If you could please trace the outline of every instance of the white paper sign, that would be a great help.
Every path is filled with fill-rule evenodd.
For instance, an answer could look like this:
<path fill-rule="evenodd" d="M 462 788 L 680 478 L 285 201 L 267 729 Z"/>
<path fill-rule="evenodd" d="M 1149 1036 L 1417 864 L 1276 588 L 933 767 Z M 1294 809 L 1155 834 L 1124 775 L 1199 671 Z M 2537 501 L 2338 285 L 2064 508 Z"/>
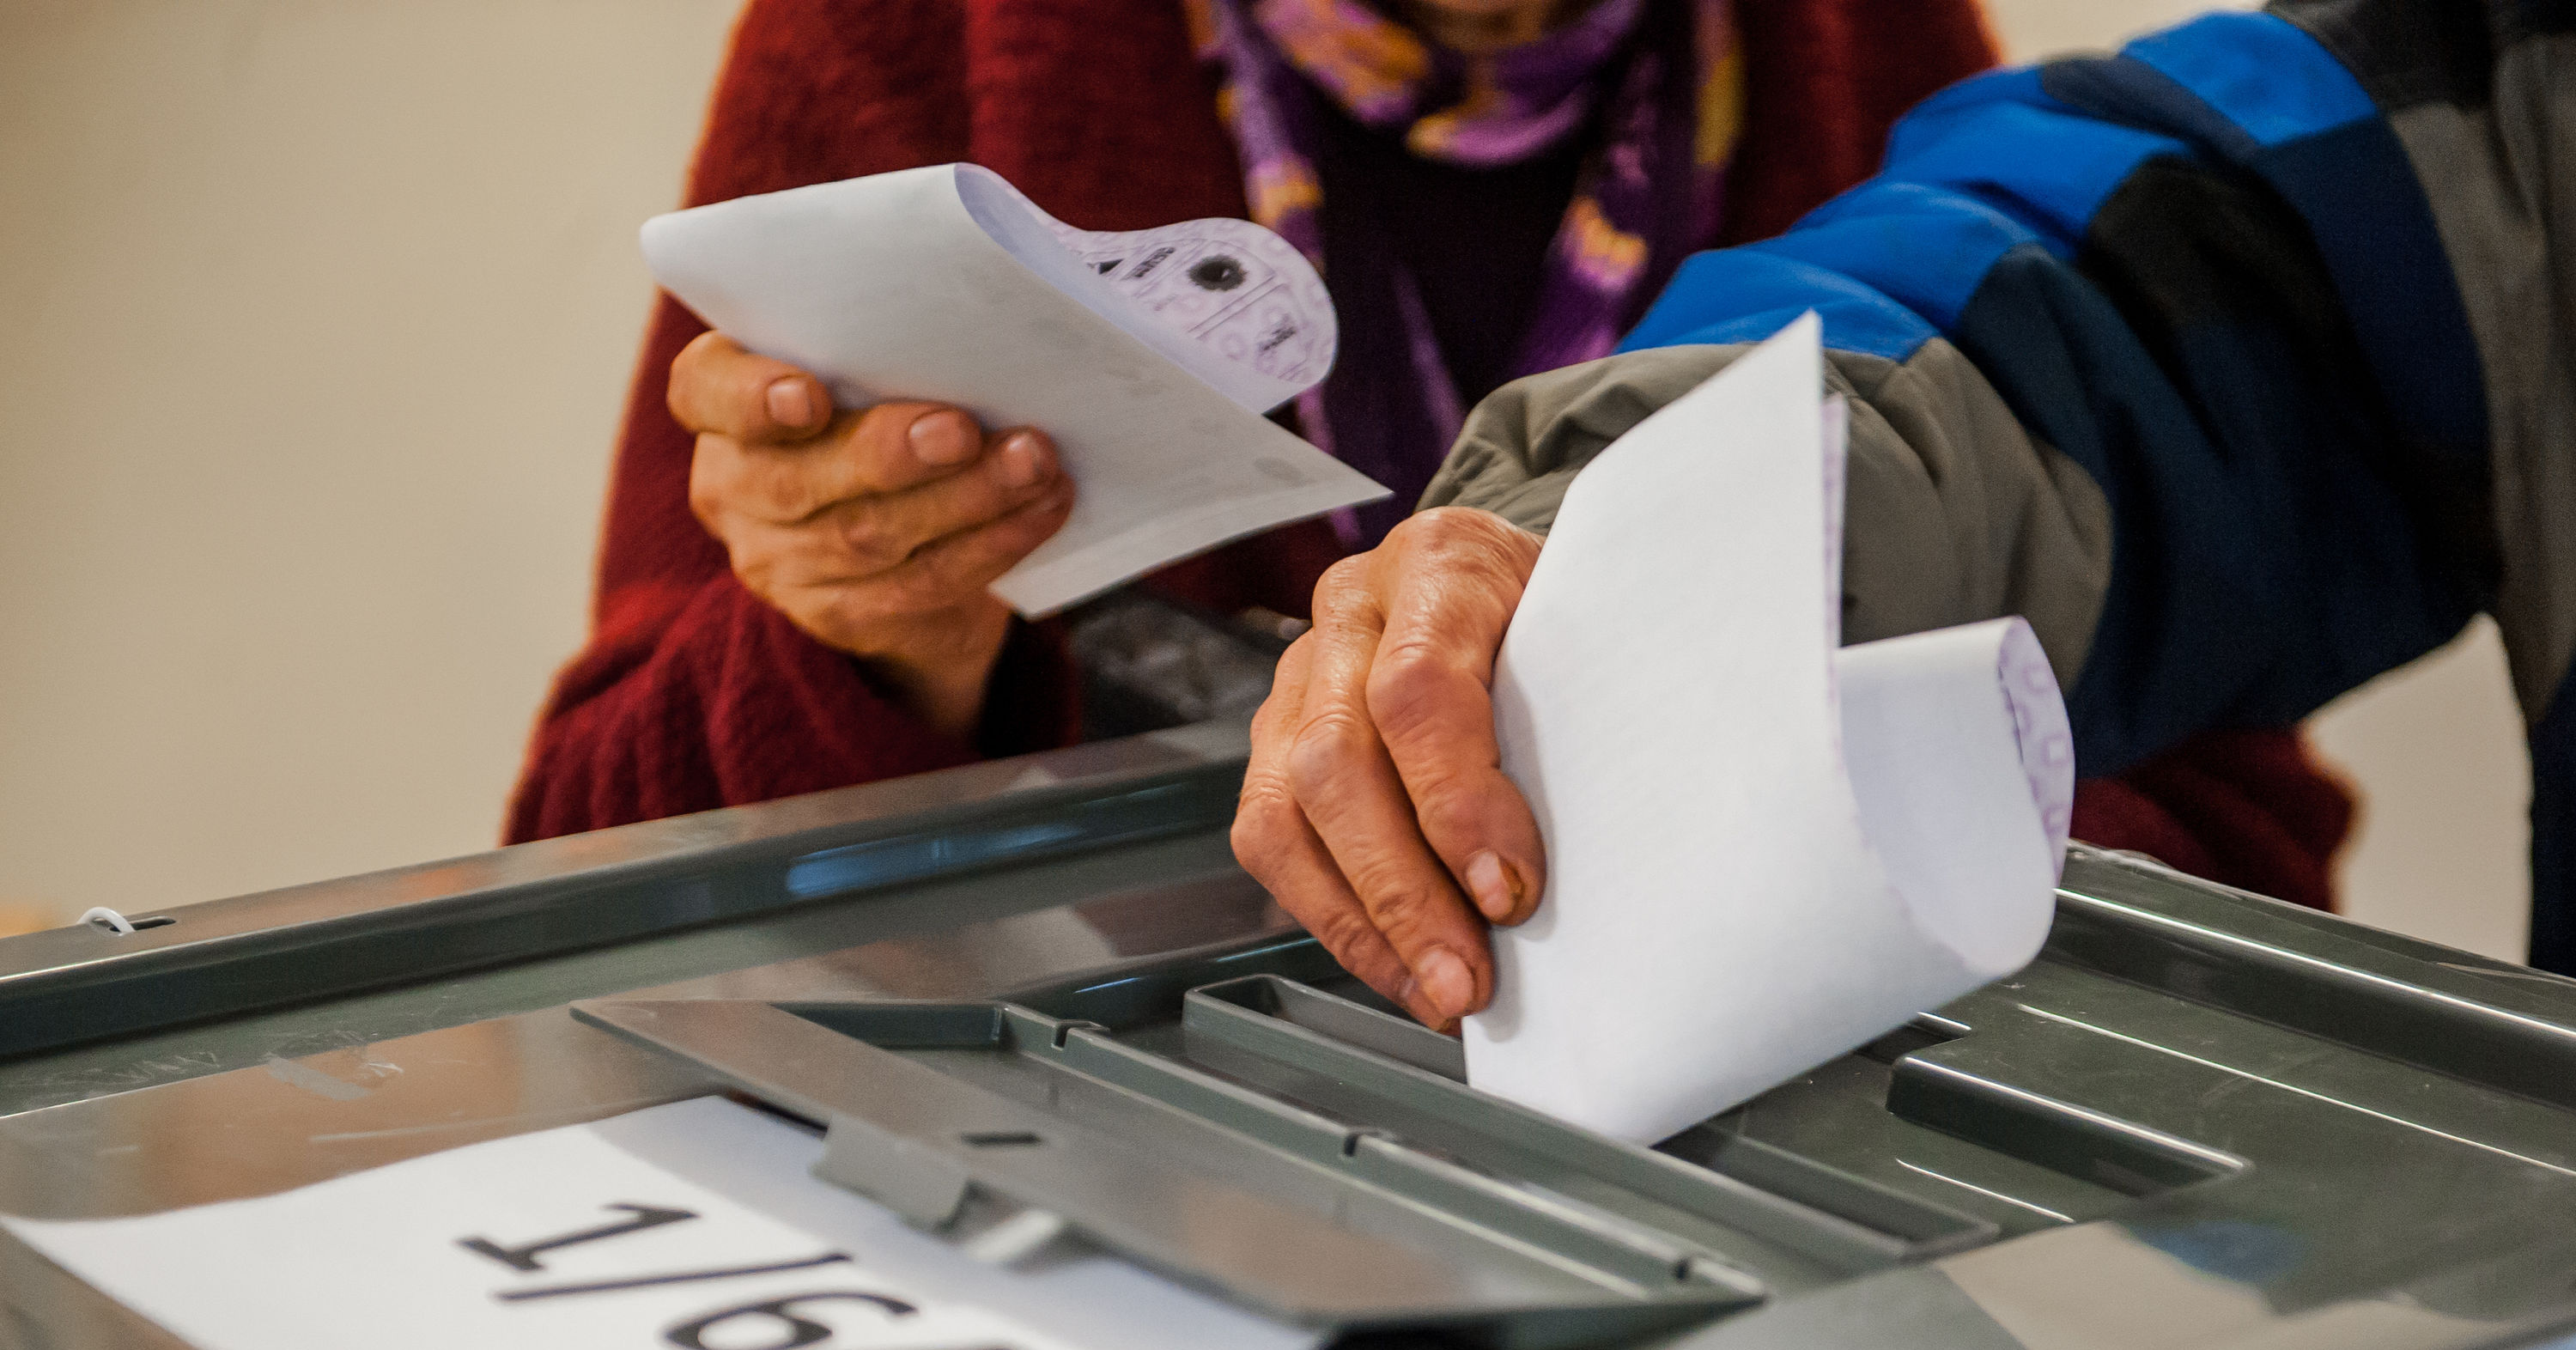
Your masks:
<path fill-rule="evenodd" d="M 1299 1350 L 1317 1337 L 1254 1317 L 1102 1254 L 1075 1255 L 1016 1270 L 983 1264 L 872 1203 L 811 1178 L 820 1139 L 722 1098 L 700 1098 L 601 1122 L 478 1144 L 271 1196 L 135 1218 L 58 1222 L 0 1217 L 13 1234 L 73 1273 L 201 1350 L 718 1350 L 795 1346 L 821 1350 L 1188 1350 L 1213 1345 Z"/>
<path fill-rule="evenodd" d="M 1532 802 L 1547 850 L 1547 889 L 1531 922 L 1495 933 L 1496 999 L 1463 1030 L 1473 1085 L 1614 1135 L 1645 1143 L 1671 1135 L 2028 963 L 2049 928 L 2072 794 L 2072 743 L 2054 679 L 2027 625 L 2014 618 L 1838 649 L 1843 451 L 1838 407 L 1822 408 L 1819 327 L 1812 314 L 1634 429 L 1587 467 L 1568 492 L 1497 661 L 1494 696 L 1503 768 Z"/>
<path fill-rule="evenodd" d="M 1249 221 L 1197 221 L 1141 232 L 1090 234 L 1055 222 L 993 172 L 972 165 L 939 165 L 728 201 L 653 218 L 642 230 L 643 253 L 658 283 L 742 345 L 816 373 L 844 407 L 902 398 L 956 403 L 993 429 L 1034 425 L 1053 436 L 1080 495 L 1066 526 L 992 587 L 1023 614 L 1044 615 L 1156 567 L 1249 533 L 1387 495 L 1385 489 L 1259 415 L 1325 377 L 1334 349 L 1333 311 L 1320 279 L 1291 245 Z"/>

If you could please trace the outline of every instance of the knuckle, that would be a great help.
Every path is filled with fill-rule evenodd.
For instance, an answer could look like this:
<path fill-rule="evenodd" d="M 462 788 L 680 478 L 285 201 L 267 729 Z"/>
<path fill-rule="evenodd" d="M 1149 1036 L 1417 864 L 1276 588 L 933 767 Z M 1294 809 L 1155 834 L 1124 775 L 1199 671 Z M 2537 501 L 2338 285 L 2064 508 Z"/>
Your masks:
<path fill-rule="evenodd" d="M 1460 671 L 1447 655 L 1420 639 L 1407 639 L 1387 644 L 1374 656 L 1367 681 L 1366 696 L 1371 716 L 1383 733 L 1398 737 L 1427 725 L 1438 716 L 1455 685 Z"/>
<path fill-rule="evenodd" d="M 1375 859 L 1347 870 L 1348 878 L 1366 910 L 1371 924 L 1402 952 L 1425 944 L 1430 935 L 1441 899 L 1423 880 L 1391 859 Z"/>
<path fill-rule="evenodd" d="M 1348 589 L 1363 583 L 1368 569 L 1364 554 L 1351 554 L 1337 560 L 1326 569 L 1320 581 L 1320 586 L 1340 590 Z"/>
<path fill-rule="evenodd" d="M 1288 716 L 1288 700 L 1284 698 L 1278 674 L 1274 673 L 1272 686 L 1254 713 L 1251 722 L 1251 736 L 1254 743 L 1256 756 L 1267 750 L 1274 749 L 1282 719 Z"/>
<path fill-rule="evenodd" d="M 1460 564 L 1507 564 L 1524 557 L 1535 557 L 1539 539 L 1492 512 L 1462 507 L 1442 507 L 1410 517 L 1397 528 L 1404 533 L 1403 546 L 1408 553 L 1418 552 L 1431 559 Z"/>
<path fill-rule="evenodd" d="M 1037 505 L 1049 486 L 1042 480 L 1026 484 L 1007 482 L 1001 477 L 1001 455 L 988 448 L 983 459 L 971 463 L 947 481 L 953 485 L 945 510 L 967 524 L 1003 519 L 1018 509 Z"/>
<path fill-rule="evenodd" d="M 665 391 L 665 406 L 675 419 L 685 426 L 689 425 L 692 412 L 692 397 L 703 374 L 705 364 L 716 334 L 709 332 L 701 334 L 683 347 L 672 361 Z"/>
<path fill-rule="evenodd" d="M 1292 791 L 1276 772 L 1257 768 L 1247 773 L 1238 800 L 1237 829 L 1249 826 L 1267 835 L 1280 835 L 1298 818 L 1299 810 Z"/>
<path fill-rule="evenodd" d="M 1349 710 L 1332 709 L 1308 718 L 1293 734 L 1286 758 L 1289 779 L 1301 798 L 1341 789 L 1341 780 L 1364 765 L 1375 742 L 1375 731 Z"/>
<path fill-rule="evenodd" d="M 1032 521 L 1032 530 L 1025 547 L 1013 556 L 1015 560 L 1053 539 L 1069 522 L 1073 504 L 1068 500 L 1056 507 L 1042 513 Z"/>
<path fill-rule="evenodd" d="M 748 464 L 739 496 L 775 522 L 802 522 L 830 505 L 825 484 L 821 482 L 824 466 L 799 458 L 766 451 Z"/>
<path fill-rule="evenodd" d="M 1419 559 L 1445 557 L 1476 547 L 1488 537 L 1484 522 L 1494 519 L 1489 513 L 1445 506 L 1410 517 L 1389 534 L 1386 544 L 1408 562 Z"/>
<path fill-rule="evenodd" d="M 1260 791 L 1248 784 L 1229 833 L 1230 846 L 1238 861 L 1257 878 L 1267 880 L 1288 833 L 1286 821 L 1292 808 L 1274 791 Z"/>
<path fill-rule="evenodd" d="M 767 423 L 766 408 L 768 386 L 781 376 L 776 364 L 745 355 L 740 359 L 726 361 L 718 367 L 721 395 L 728 402 L 730 414 L 753 427 Z"/>
<path fill-rule="evenodd" d="M 1068 484 L 1043 500 L 1044 506 L 1027 514 L 1032 530 L 1042 539 L 1053 534 L 1070 514 L 1076 503 L 1076 496 Z"/>
<path fill-rule="evenodd" d="M 1307 907 L 1313 912 L 1303 912 L 1292 906 L 1291 911 L 1315 938 L 1336 955 L 1347 961 L 1353 955 L 1371 950 L 1384 937 L 1364 914 L 1344 905 Z"/>
<path fill-rule="evenodd" d="M 1016 523 L 1008 536 L 1006 546 L 1000 550 L 997 562 L 1002 569 L 1015 564 L 1051 539 L 1065 522 L 1065 514 L 1061 511 L 1039 513 Z"/>
<path fill-rule="evenodd" d="M 872 504 L 862 503 L 848 513 L 839 523 L 838 536 L 842 548 L 859 567 L 870 572 L 889 569 L 901 563 L 911 551 L 898 536 L 898 531 L 880 510 L 871 509 Z"/>
<path fill-rule="evenodd" d="M 738 442 L 719 434 L 707 433 L 697 437 L 689 473 L 688 500 L 691 511 L 710 533 L 723 540 L 738 532 L 745 516 L 763 517 L 762 489 Z"/>
<path fill-rule="evenodd" d="M 701 437 L 701 458 L 707 462 L 710 493 L 721 503 L 773 520 L 791 518 L 783 515 L 784 473 L 765 456 L 754 455 L 733 438 L 710 434 Z"/>
<path fill-rule="evenodd" d="M 919 612 L 948 609 L 968 600 L 976 589 L 972 583 L 976 559 L 962 550 L 942 549 L 923 552 L 903 569 L 901 594 L 912 611 Z"/>
<path fill-rule="evenodd" d="M 688 487 L 688 501 L 692 513 L 708 531 L 721 537 L 719 525 L 727 498 L 725 485 L 720 481 L 724 472 L 715 462 L 704 443 L 707 438 L 702 437 L 698 452 L 693 461 Z"/>
<path fill-rule="evenodd" d="M 1458 539 L 1473 529 L 1465 512 L 1458 508 L 1443 507 L 1419 513 L 1402 522 L 1398 528 L 1404 535 L 1407 543 L 1439 544 Z"/>
<path fill-rule="evenodd" d="M 1354 605 L 1362 601 L 1367 589 L 1369 566 L 1365 554 L 1355 554 L 1340 559 L 1327 568 L 1319 579 L 1312 597 L 1312 612 L 1318 625 L 1344 618 L 1350 614 Z"/>
<path fill-rule="evenodd" d="M 1415 792 L 1417 821 L 1426 838 L 1437 848 L 1442 840 L 1456 841 L 1474 837 L 1482 816 L 1477 799 L 1463 784 L 1452 778 L 1442 777 L 1426 784 Z"/>
<path fill-rule="evenodd" d="M 836 441 L 858 472 L 868 481 L 886 489 L 907 485 L 931 475 L 912 454 L 910 435 L 914 423 L 921 418 L 924 404 L 882 403 L 860 410 L 832 428 Z"/>
<path fill-rule="evenodd" d="M 979 551 L 997 562 L 1015 562 L 1037 547 L 1053 534 L 1062 519 L 1057 511 L 1037 510 L 1005 515 L 983 527 L 989 529 L 988 547 Z"/>
<path fill-rule="evenodd" d="M 1018 541 L 1006 532 L 987 528 L 926 547 L 916 552 L 913 570 L 921 573 L 921 581 L 951 604 L 980 589 L 984 580 L 1006 569 L 1024 550 L 1017 546 Z"/>
<path fill-rule="evenodd" d="M 1414 536 L 1423 540 L 1442 542 L 1483 540 L 1492 538 L 1492 527 L 1500 520 L 1494 514 L 1479 509 L 1458 507 L 1439 507 L 1413 516 L 1403 523 L 1412 527 Z"/>

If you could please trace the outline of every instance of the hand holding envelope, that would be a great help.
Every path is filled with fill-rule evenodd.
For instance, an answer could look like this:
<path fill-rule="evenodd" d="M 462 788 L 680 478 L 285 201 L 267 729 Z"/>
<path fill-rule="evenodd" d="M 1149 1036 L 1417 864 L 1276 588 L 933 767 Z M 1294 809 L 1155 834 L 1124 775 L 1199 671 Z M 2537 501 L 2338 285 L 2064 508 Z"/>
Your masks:
<path fill-rule="evenodd" d="M 671 366 L 670 411 L 693 437 L 689 503 L 745 588 L 820 644 L 859 659 L 875 685 L 918 719 L 960 741 L 974 740 L 1015 609 L 1036 618 L 1163 564 L 1260 529 L 1384 495 L 1383 489 L 1260 416 L 1324 378 L 1336 353 L 1336 318 L 1317 272 L 1289 243 L 1250 221 L 1206 219 L 1135 232 L 1087 233 L 1051 219 L 994 173 L 971 165 L 939 165 L 721 202 L 648 221 L 641 243 L 658 280 L 717 329 L 695 340 Z"/>
<path fill-rule="evenodd" d="M 1336 347 L 1332 306 L 1312 268 L 1284 241 L 1248 221 L 1194 221 L 1142 232 L 1090 233 L 1054 221 L 997 175 L 972 165 L 938 165 L 727 201 L 653 218 L 641 234 L 646 260 L 663 286 L 744 349 L 820 377 L 843 410 L 908 399 L 955 406 L 991 432 L 1028 426 L 1044 433 L 1078 493 L 1061 528 L 992 584 L 993 593 L 1023 614 L 1039 618 L 1161 565 L 1265 528 L 1385 496 L 1384 489 L 1260 415 L 1324 378 Z"/>
<path fill-rule="evenodd" d="M 2010 617 L 1839 649 L 1844 437 L 1840 405 L 1821 406 L 1820 326 L 1811 315 L 1630 431 L 1589 466 L 1568 493 L 1499 656 L 1494 691 L 1502 768 L 1524 791 L 1547 842 L 1550 886 L 1530 923 L 1495 934 L 1496 999 L 1464 1028 L 1471 1084 L 1639 1143 L 1662 1139 L 2028 963 L 2048 933 L 2073 792 L 2072 740 L 2053 675 L 2027 624 Z"/>
<path fill-rule="evenodd" d="M 1822 408 L 1819 327 L 1809 318 L 1632 430 L 1575 480 L 1544 550 L 1519 557 L 1384 558 L 1350 569 L 1302 660 L 1293 652 L 1256 734 L 1237 853 L 1353 969 L 1433 1023 L 1483 1006 L 1465 1027 L 1471 1083 L 1633 1140 L 1661 1138 L 2022 965 L 2048 928 L 2072 791 L 2072 744 L 2053 678 L 2027 626 L 2009 618 L 1839 650 L 1841 458 L 1838 409 Z M 1451 707 L 1482 710 L 1490 671 L 1492 720 L 1481 731 L 1452 716 L 1427 746 L 1400 716 L 1381 742 L 1346 731 L 1412 709 L 1423 669 L 1446 673 Z M 1490 967 L 1464 897 L 1499 919 L 1530 913 L 1527 894 L 1484 896 L 1478 867 L 1496 852 L 1538 904 L 1525 927 L 1495 930 Z M 1518 789 L 1459 791 L 1495 765 Z M 1444 990 L 1438 975 L 1456 957 L 1473 983 Z M 1414 815 L 1389 824 L 1391 799 Z"/>

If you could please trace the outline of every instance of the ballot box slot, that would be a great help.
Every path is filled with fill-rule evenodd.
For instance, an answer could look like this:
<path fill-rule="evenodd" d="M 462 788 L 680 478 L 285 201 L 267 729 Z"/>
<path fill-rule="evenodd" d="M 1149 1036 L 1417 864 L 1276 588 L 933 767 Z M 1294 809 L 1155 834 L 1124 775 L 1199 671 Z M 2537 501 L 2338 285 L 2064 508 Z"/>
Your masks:
<path fill-rule="evenodd" d="M 1715 1211 L 1675 1205 L 1659 1189 L 1662 1177 L 1627 1185 L 1627 1159 L 1573 1165 L 1545 1150 L 1534 1152 L 1482 1129 L 1485 1113 L 1459 1110 L 1446 1093 L 1420 1106 L 1403 1094 L 1378 1091 L 1334 1049 L 1296 1045 L 1287 1056 L 1266 1060 L 1218 1049 L 1207 1017 L 1184 1023 L 1200 1030 L 1195 1060 L 1329 1117 L 1389 1125 L 1414 1148 L 1458 1157 L 1666 1227 L 1688 1232 L 1703 1224 L 1725 1224 L 1724 1242 L 1773 1283 L 1794 1285 L 1979 1245 L 2009 1230 L 1988 1219 L 1971 1217 L 1920 1193 L 1965 1188 L 1969 1196 L 1992 1198 L 1994 1192 L 1900 1163 L 1894 1178 L 1870 1178 L 1799 1151 L 1744 1137 L 1713 1121 L 1657 1145 L 1655 1151 L 1752 1188 L 1753 1197 L 1730 1192 Z M 1224 1001 L 1457 1083 L 1465 1081 L 1460 1044 L 1404 1018 L 1290 979 L 1249 979 L 1198 991 L 1203 998 Z M 1970 1028 L 1945 1016 L 1926 1014 L 1850 1057 L 1881 1064 L 1964 1037 Z M 2016 1206 L 2005 1217 L 2025 1220 L 2055 1214 L 2044 1206 Z M 1784 1223 L 1775 1208 L 1784 1200 L 1802 1208 Z M 2102 1209 L 2126 1200 L 2128 1194 L 2104 1191 Z"/>
<path fill-rule="evenodd" d="M 1454 1041 L 1415 1024 L 1276 977 L 1256 976 L 1194 991 L 1185 1000 L 1183 1024 L 1189 1057 L 1285 1098 L 1344 1117 L 1375 1120 L 1410 1147 L 1646 1223 L 1697 1236 L 1722 1252 L 1758 1242 L 1760 1254 L 1746 1262 L 1766 1276 L 1855 1273 L 1990 1242 L 1998 1230 L 1983 1221 L 1787 1154 L 1766 1158 L 1767 1185 L 1706 1165 L 1607 1138 L 1473 1090 L 1449 1074 L 1460 1071 Z"/>
<path fill-rule="evenodd" d="M 575 1004 L 576 1016 L 701 1065 L 766 1102 L 829 1127 L 821 1178 L 877 1198 L 920 1224 L 945 1231 L 1001 1207 L 1045 1211 L 1087 1240 L 1275 1314 L 1338 1328 L 1445 1327 L 1478 1344 L 1542 1347 L 1675 1328 L 1762 1300 L 1766 1289 L 1720 1253 L 1590 1208 L 1491 1178 L 1122 1042 L 1111 1029 L 1001 1004 L 800 1004 L 707 1000 Z"/>
<path fill-rule="evenodd" d="M 982 1072 L 1009 1061 L 1048 1076 L 1044 1107 L 1075 1122 L 1109 1130 L 1129 1128 L 1133 1102 L 1086 1090 L 1085 1080 L 1151 1099 L 1198 1121 L 1251 1138 L 1309 1164 L 1334 1169 L 1463 1220 L 1645 1286 L 1662 1284 L 1687 1268 L 1706 1283 L 1730 1265 L 1722 1254 L 1575 1201 L 1420 1153 L 1401 1140 L 1301 1108 L 1223 1078 L 1124 1044 L 1105 1028 L 1059 1024 L 1013 1007 L 1000 1020 L 1011 1046 L 1029 1052 L 1011 1059 L 983 1056 Z M 944 1053 L 935 1066 L 962 1076 L 979 1071 Z M 1734 1286 L 1751 1296 L 1760 1284 L 1740 1277 Z M 1206 1165 L 1234 1165 L 1228 1157 L 1206 1156 Z"/>
<path fill-rule="evenodd" d="M 576 1005 L 576 1014 L 691 1059 L 776 1106 L 832 1127 L 841 1181 L 936 1226 L 976 1195 L 1057 1213 L 1077 1230 L 1157 1267 L 1176 1261 L 1167 1216 L 1090 1211 L 1112 1201 L 1047 1170 L 1106 1141 L 1181 1174 L 1417 1251 L 1443 1252 L 1476 1269 L 1526 1260 L 1630 1302 L 1691 1304 L 1698 1316 L 1989 1243 L 2006 1231 L 1995 1222 L 1791 1149 L 1702 1126 L 1652 1150 L 1594 1134 L 1469 1088 L 1458 1043 L 1400 1016 L 1332 971 L 1354 998 L 1280 973 L 1315 974 L 1322 960 L 1312 944 L 1272 940 L 1025 991 L 1028 1002 L 609 1003 Z M 1300 1308 L 1337 1326 L 1361 1324 L 1316 1289 L 1240 1288 L 1245 1271 L 1177 1270 L 1265 1308 Z M 1882 1049 L 1901 1062 L 1966 1030 L 1934 1016 Z M 887 1059 L 947 1085 L 931 1094 L 902 1079 L 898 1100 L 883 1099 Z M 726 1018 L 767 1020 L 722 1035 Z M 1885 1073 L 1881 1062 L 1855 1054 L 1853 1064 Z"/>

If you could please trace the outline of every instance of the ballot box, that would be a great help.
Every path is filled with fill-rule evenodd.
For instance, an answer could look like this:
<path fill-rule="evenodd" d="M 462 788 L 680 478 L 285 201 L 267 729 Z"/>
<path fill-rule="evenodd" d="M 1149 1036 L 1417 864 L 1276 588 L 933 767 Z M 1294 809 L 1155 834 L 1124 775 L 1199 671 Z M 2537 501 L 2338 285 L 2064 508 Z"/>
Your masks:
<path fill-rule="evenodd" d="M 1209 725 L 231 900 L 137 913 L 130 935 L 82 926 L 0 943 L 0 1346 L 94 1347 L 204 1344 L 174 1288 L 190 1262 L 137 1237 L 92 1260 L 60 1235 L 328 1194 L 431 1161 L 696 1100 L 806 1142 L 794 1182 L 919 1243 L 999 1271 L 1072 1260 L 1122 1269 L 1125 1294 L 1049 1316 L 1046 1279 L 1029 1277 L 1011 1314 L 1045 1344 L 1150 1343 L 1180 1316 L 1230 1316 L 1243 1344 L 1782 1347 L 2434 1347 L 2576 1345 L 2576 984 L 2188 879 L 2146 860 L 2075 850 L 2045 952 L 2027 968 L 1649 1149 L 1599 1137 L 1467 1087 L 1457 1043 L 1404 1020 L 1342 974 L 1230 860 L 1225 838 L 1242 764 L 1242 729 Z M 689 1209 L 620 1192 L 609 1223 L 553 1237 L 452 1225 L 427 1240 L 489 1277 L 484 1301 L 539 1298 L 561 1327 L 610 1314 L 613 1291 L 685 1280 L 717 1310 L 636 1340 L 568 1334 L 550 1344 L 844 1347 L 887 1343 L 791 1298 L 724 1305 L 736 1268 L 525 1287 Z M 236 1304 L 295 1307 L 359 1282 L 390 1343 L 452 1293 L 401 1270 L 329 1278 L 214 1227 Z M 343 1217 L 347 1244 L 398 1240 L 428 1200 Z M 855 1267 L 874 1258 L 856 1246 L 756 1269 Z M 655 1145 L 671 1158 L 733 1147 L 680 1129 Z"/>

